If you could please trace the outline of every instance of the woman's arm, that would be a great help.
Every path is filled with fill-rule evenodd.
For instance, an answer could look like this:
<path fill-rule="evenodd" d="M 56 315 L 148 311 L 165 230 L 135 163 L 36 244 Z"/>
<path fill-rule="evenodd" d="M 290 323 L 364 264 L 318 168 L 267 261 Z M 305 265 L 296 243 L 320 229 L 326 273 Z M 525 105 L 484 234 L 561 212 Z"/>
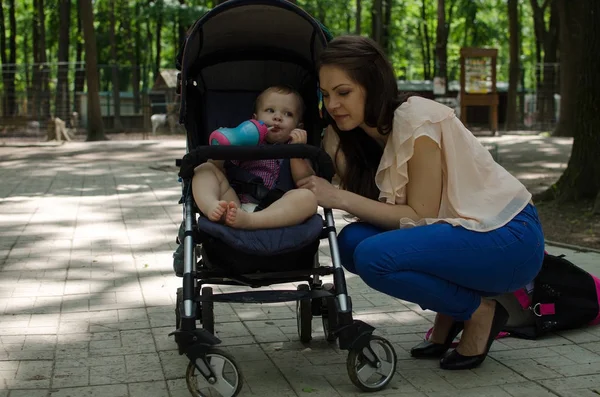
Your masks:
<path fill-rule="evenodd" d="M 442 191 L 442 166 L 441 151 L 438 145 L 431 139 L 427 137 L 420 137 L 415 142 L 414 153 L 408 163 L 409 182 L 407 186 L 407 205 L 389 204 L 375 201 L 347 191 L 339 190 L 335 198 L 335 207 L 346 211 L 358 217 L 363 221 L 385 229 L 397 229 L 401 218 L 407 218 L 417 221 L 423 218 L 434 218 L 438 216 Z"/>

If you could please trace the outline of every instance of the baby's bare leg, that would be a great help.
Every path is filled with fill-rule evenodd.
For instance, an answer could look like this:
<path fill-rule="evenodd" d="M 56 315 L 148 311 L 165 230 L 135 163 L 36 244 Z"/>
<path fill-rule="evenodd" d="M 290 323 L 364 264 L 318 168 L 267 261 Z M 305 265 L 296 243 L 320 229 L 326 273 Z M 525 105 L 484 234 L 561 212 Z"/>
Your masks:
<path fill-rule="evenodd" d="M 262 211 L 251 213 L 246 213 L 233 203 L 229 203 L 225 221 L 227 225 L 235 228 L 248 229 L 263 229 L 292 226 L 302 223 L 316 212 L 318 204 L 315 196 L 311 191 L 304 189 L 295 189 L 288 192 L 281 198 Z"/>
<path fill-rule="evenodd" d="M 227 203 L 233 202 L 239 205 L 239 200 L 236 193 L 230 185 L 223 172 L 212 163 L 205 163 L 196 168 L 192 183 L 192 188 L 194 199 L 200 211 L 212 221 L 219 221 L 223 219 L 227 209 Z"/>

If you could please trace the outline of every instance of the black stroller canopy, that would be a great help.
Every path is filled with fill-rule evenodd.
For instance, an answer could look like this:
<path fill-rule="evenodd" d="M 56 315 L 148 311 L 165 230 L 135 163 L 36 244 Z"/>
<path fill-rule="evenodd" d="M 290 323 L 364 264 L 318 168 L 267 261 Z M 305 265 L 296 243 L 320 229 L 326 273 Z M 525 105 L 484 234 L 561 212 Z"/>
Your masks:
<path fill-rule="evenodd" d="M 318 82 L 316 63 L 321 53 L 326 47 L 329 36 L 326 29 L 301 8 L 285 0 L 229 0 L 210 11 L 198 20 L 190 30 L 178 64 L 181 71 L 181 98 L 180 123 L 185 124 L 188 137 L 188 148 L 207 144 L 210 132 L 221 126 L 232 127 L 251 117 L 256 96 L 267 87 L 284 84 L 295 88 L 304 99 L 306 109 L 303 122 L 309 134 L 309 144 L 320 143 L 321 118 L 319 113 Z"/>
<path fill-rule="evenodd" d="M 295 5 L 285 0 L 229 0 L 210 11 L 197 21 L 189 33 L 181 62 L 181 70 L 186 74 L 193 74 L 197 69 L 234 59 L 279 59 L 302 64 L 307 68 L 314 67 L 320 53 L 326 46 L 326 37 L 319 23 L 303 10 Z"/>

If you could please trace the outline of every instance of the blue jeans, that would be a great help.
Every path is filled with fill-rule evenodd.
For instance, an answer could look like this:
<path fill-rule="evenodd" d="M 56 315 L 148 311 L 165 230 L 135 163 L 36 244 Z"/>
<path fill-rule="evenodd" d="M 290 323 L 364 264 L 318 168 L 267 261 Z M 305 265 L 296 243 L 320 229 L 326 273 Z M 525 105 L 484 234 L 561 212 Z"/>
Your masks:
<path fill-rule="evenodd" d="M 386 231 L 365 223 L 358 222 L 346 226 L 340 233 L 338 239 L 342 264 L 349 271 L 358 275 L 372 288 L 397 298 L 419 304 L 421 308 L 448 315 L 458 320 L 468 320 L 479 305 L 482 296 L 492 296 L 517 290 L 532 281 L 540 270 L 544 254 L 544 239 L 536 208 L 530 203 L 504 227 L 488 232 L 477 232 L 443 223 L 398 230 Z"/>

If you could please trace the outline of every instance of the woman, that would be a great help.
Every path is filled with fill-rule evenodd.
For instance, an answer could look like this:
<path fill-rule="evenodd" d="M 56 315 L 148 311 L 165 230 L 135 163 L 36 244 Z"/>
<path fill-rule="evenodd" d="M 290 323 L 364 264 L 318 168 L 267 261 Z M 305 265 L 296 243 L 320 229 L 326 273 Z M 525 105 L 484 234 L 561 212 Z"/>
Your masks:
<path fill-rule="evenodd" d="M 347 226 L 339 234 L 340 255 L 345 268 L 358 275 L 372 288 L 400 299 L 414 302 L 437 313 L 431 338 L 410 350 L 413 357 L 441 357 L 440 366 L 445 369 L 472 369 L 483 362 L 494 339 L 505 325 L 509 315 L 503 307 L 487 297 L 515 290 L 532 281 L 541 267 L 544 253 L 544 239 L 539 220 L 529 192 L 520 182 L 494 161 L 489 153 L 455 116 L 452 110 L 436 102 L 418 97 L 400 99 L 392 66 L 381 50 L 372 40 L 357 36 L 342 36 L 333 40 L 321 56 L 319 67 L 320 86 L 328 115 L 333 119 L 325 134 L 324 146 L 334 160 L 341 183 L 341 190 L 315 175 L 300 180 L 297 186 L 312 190 L 321 206 L 347 211 L 361 220 Z M 463 333 L 457 349 L 446 354 L 453 340 L 462 329 Z"/>

